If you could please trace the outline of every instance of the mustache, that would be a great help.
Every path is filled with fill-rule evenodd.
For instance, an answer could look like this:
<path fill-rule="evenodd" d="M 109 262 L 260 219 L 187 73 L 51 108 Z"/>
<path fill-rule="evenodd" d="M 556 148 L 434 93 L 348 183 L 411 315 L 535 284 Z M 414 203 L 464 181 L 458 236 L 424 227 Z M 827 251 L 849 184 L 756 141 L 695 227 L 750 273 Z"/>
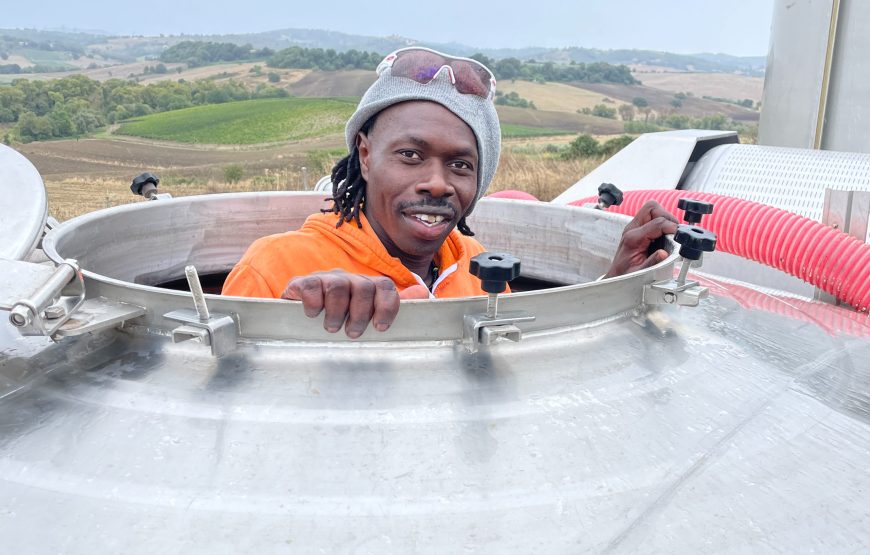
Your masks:
<path fill-rule="evenodd" d="M 429 207 L 449 210 L 452 214 L 453 218 L 456 218 L 457 214 L 456 208 L 448 202 L 446 198 L 441 197 L 437 198 L 427 197 L 418 201 L 404 201 L 400 202 L 398 208 L 402 211 L 417 208 Z"/>

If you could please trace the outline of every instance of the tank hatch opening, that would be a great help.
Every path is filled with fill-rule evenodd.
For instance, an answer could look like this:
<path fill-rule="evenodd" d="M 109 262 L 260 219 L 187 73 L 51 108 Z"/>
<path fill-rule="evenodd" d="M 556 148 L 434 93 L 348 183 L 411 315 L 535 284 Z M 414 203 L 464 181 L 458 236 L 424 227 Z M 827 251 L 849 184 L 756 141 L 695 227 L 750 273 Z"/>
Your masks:
<path fill-rule="evenodd" d="M 299 228 L 308 216 L 325 207 L 322 193 L 275 192 L 194 196 L 121 206 L 87 214 L 65 223 L 44 237 L 45 254 L 54 261 L 77 259 L 85 279 L 89 303 L 95 297 L 121 306 L 112 313 L 122 312 L 129 306 L 141 307 L 146 313 L 131 324 L 149 332 L 157 329 L 175 337 L 214 342 L 196 328 L 202 319 L 195 310 L 184 268 L 194 266 L 211 317 L 228 316 L 237 330 L 232 340 L 349 341 L 346 337 L 329 334 L 305 316 L 298 303 L 272 299 L 231 297 L 218 295 L 225 278 L 252 242 L 261 237 Z M 606 212 L 544 203 L 518 203 L 510 200 L 482 199 L 469 222 L 480 242 L 492 251 L 508 253 L 522 260 L 522 275 L 511 282 L 511 294 L 499 296 L 498 315 L 507 317 L 511 312 L 523 312 L 535 316 L 515 324 L 523 334 L 582 325 L 629 312 L 644 304 L 646 285 L 671 279 L 676 253 L 651 268 L 609 280 L 595 281 L 607 272 L 628 217 Z M 379 342 L 399 340 L 449 340 L 463 342 L 463 318 L 469 314 L 487 314 L 485 297 L 404 303 L 399 318 L 406 320 L 383 333 L 367 331 L 361 339 Z M 522 334 L 488 330 L 492 337 L 518 337 Z M 673 244 L 669 242 L 665 248 L 673 254 Z M 177 333 L 180 324 L 186 328 Z"/>

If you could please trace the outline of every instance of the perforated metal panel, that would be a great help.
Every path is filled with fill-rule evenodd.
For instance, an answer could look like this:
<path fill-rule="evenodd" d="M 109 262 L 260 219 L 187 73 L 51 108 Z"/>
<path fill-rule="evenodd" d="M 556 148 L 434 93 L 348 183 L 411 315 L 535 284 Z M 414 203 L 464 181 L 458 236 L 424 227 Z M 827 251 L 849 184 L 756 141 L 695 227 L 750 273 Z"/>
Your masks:
<path fill-rule="evenodd" d="M 709 192 L 742 198 L 785 209 L 821 222 L 824 205 L 825 190 L 870 191 L 870 154 L 852 153 L 750 145 L 722 145 L 711 150 L 700 159 L 685 181 L 683 188 L 687 190 Z"/>

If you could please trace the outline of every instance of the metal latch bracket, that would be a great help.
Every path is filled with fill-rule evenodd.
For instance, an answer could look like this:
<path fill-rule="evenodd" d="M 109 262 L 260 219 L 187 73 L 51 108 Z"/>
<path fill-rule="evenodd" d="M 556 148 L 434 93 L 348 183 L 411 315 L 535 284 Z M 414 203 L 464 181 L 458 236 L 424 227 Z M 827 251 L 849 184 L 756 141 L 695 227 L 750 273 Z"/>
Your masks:
<path fill-rule="evenodd" d="M 686 281 L 681 285 L 677 280 L 671 279 L 648 284 L 644 287 L 643 300 L 645 304 L 653 305 L 668 304 L 675 304 L 681 306 L 698 306 L 700 300 L 708 296 L 709 292 L 708 288 L 702 286 L 696 281 Z"/>
<path fill-rule="evenodd" d="M 501 339 L 505 339 L 516 342 L 522 338 L 522 331 L 516 324 L 535 320 L 536 316 L 524 311 L 508 311 L 499 313 L 495 318 L 482 314 L 469 314 L 464 316 L 464 324 L 463 343 L 468 353 L 474 353 L 478 351 L 480 345 L 490 345 Z"/>
<path fill-rule="evenodd" d="M 201 320 L 196 310 L 192 309 L 178 309 L 165 314 L 164 318 L 185 323 L 172 331 L 172 342 L 176 343 L 191 340 L 210 346 L 212 355 L 219 357 L 229 353 L 236 349 L 238 337 L 238 328 L 234 319 L 230 315 L 211 314 L 207 320 Z"/>

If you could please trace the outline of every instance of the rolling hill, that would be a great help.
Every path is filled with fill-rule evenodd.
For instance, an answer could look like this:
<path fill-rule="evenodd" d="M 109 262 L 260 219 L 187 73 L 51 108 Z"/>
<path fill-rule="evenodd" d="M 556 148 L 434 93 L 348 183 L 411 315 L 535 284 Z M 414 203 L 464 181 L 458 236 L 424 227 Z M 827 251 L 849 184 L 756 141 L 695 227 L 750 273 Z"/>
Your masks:
<path fill-rule="evenodd" d="M 355 100 L 334 98 L 287 98 L 253 100 L 201 106 L 153 114 L 125 121 L 115 130 L 114 134 L 193 144 L 233 145 L 247 145 L 298 140 L 331 135 L 340 135 L 346 121 L 356 106 Z M 590 133 L 600 135 L 622 133 L 622 122 L 581 114 L 498 106 L 504 137 L 529 137 Z"/>
<path fill-rule="evenodd" d="M 254 100 L 207 105 L 153 114 L 122 123 L 114 133 L 154 139 L 189 143 L 212 144 L 254 144 L 296 140 L 340 133 L 356 106 L 356 102 L 340 99 L 316 98 L 282 98 Z"/>

